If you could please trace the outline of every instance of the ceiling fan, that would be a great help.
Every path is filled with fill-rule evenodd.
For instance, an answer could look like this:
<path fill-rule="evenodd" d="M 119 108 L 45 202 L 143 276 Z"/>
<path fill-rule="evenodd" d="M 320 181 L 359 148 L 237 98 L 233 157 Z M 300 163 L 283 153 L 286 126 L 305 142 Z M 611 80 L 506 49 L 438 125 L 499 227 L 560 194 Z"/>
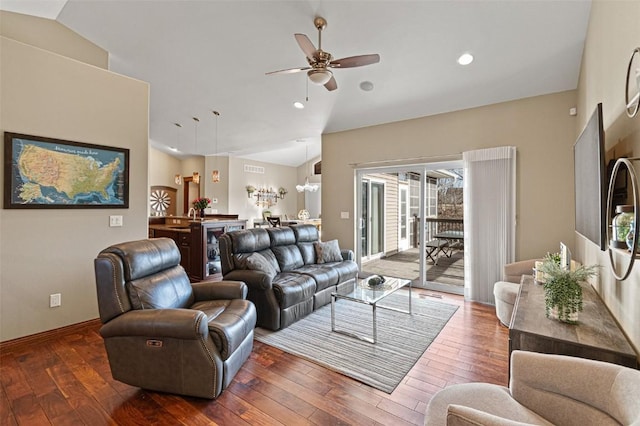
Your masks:
<path fill-rule="evenodd" d="M 295 34 L 295 39 L 304 53 L 310 66 L 306 67 L 280 70 L 266 73 L 267 75 L 278 74 L 287 74 L 307 71 L 308 78 L 313 83 L 317 85 L 324 85 L 327 90 L 332 91 L 337 89 L 337 83 L 330 68 L 347 68 L 358 67 L 378 63 L 381 57 L 377 54 L 371 54 L 354 56 L 333 60 L 333 56 L 328 52 L 322 50 L 321 39 L 322 30 L 326 27 L 327 23 L 325 19 L 317 16 L 314 20 L 314 24 L 318 31 L 318 46 L 317 50 L 306 34 Z"/>

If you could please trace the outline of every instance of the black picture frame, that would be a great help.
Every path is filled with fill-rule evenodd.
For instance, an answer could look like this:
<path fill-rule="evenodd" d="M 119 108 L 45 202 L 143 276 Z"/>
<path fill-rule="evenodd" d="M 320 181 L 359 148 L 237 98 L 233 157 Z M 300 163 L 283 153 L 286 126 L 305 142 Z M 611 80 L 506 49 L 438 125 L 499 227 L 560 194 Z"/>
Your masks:
<path fill-rule="evenodd" d="M 4 132 L 4 209 L 82 209 L 105 208 L 129 208 L 129 149 L 106 146 L 10 132 Z"/>

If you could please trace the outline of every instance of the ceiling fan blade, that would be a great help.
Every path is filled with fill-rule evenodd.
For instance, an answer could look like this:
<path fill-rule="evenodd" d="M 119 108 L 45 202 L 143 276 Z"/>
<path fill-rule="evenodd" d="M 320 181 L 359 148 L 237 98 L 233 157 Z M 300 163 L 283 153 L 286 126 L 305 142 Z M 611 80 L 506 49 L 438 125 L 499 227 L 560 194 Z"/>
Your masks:
<path fill-rule="evenodd" d="M 296 68 L 286 69 L 275 71 L 265 73 L 266 75 L 281 74 L 290 74 L 309 70 L 312 68 L 310 67 L 304 67 L 302 68 Z"/>
<path fill-rule="evenodd" d="M 377 54 L 369 54 L 367 55 L 361 55 L 343 58 L 335 60 L 330 62 L 328 66 L 335 68 L 345 68 L 358 67 L 372 64 L 380 62 L 380 56 Z"/>
<path fill-rule="evenodd" d="M 334 77 L 332 76 L 330 80 L 326 83 L 325 83 L 324 87 L 329 91 L 333 91 L 337 89 L 337 83 Z"/>
<path fill-rule="evenodd" d="M 299 45 L 301 49 L 310 60 L 314 60 L 314 56 L 316 51 L 315 47 L 308 37 L 304 34 L 294 33 L 295 38 Z"/>

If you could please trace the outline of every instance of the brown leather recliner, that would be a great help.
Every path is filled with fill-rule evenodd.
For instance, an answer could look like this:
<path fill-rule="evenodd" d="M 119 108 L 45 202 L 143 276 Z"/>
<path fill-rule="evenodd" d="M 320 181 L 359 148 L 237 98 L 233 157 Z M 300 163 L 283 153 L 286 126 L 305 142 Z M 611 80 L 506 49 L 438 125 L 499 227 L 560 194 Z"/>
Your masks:
<path fill-rule="evenodd" d="M 157 238 L 113 245 L 100 252 L 94 262 L 99 312 L 103 326 L 99 329 L 104 341 L 113 377 L 119 381 L 146 389 L 212 399 L 217 397 L 228 385 L 251 353 L 253 345 L 253 332 L 256 322 L 256 311 L 252 302 L 246 300 L 247 290 L 245 283 L 237 281 L 205 282 L 192 285 L 180 263 L 180 253 L 174 241 L 168 238 Z"/>

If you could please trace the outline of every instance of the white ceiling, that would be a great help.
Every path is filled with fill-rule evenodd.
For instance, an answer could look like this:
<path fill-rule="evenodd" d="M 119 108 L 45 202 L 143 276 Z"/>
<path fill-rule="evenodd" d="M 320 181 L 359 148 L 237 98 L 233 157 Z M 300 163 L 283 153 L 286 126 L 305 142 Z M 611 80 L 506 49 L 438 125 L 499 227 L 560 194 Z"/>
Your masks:
<path fill-rule="evenodd" d="M 320 154 L 320 134 L 436 114 L 576 88 L 591 4 L 588 0 L 420 1 L 357 1 L 353 0 L 317 1 L 120 0 L 17 1 L 3 0 L 1 8 L 55 19 L 110 52 L 110 70 L 151 83 L 150 138 L 154 147 L 176 146 L 182 155 L 223 153 L 273 163 L 298 166 L 305 160 L 307 147 L 309 159 Z M 377 52 L 381 57 L 380 63 L 360 68 L 334 70 L 339 89 L 333 92 L 308 84 L 304 73 L 266 76 L 265 72 L 308 65 L 292 34 L 306 33 L 317 47 L 317 33 L 312 21 L 317 14 L 327 19 L 328 25 L 322 36 L 322 47 L 336 58 Z M 458 55 L 470 51 L 476 60 L 466 68 L 455 63 Z M 372 92 L 361 91 L 358 83 L 368 80 L 376 86 Z M 302 111 L 292 107 L 294 101 L 302 101 L 306 106 Z M 212 110 L 220 111 L 216 138 L 216 122 Z M 51 10 L 41 12 L 43 3 Z M 192 117 L 200 118 L 197 128 Z"/>

